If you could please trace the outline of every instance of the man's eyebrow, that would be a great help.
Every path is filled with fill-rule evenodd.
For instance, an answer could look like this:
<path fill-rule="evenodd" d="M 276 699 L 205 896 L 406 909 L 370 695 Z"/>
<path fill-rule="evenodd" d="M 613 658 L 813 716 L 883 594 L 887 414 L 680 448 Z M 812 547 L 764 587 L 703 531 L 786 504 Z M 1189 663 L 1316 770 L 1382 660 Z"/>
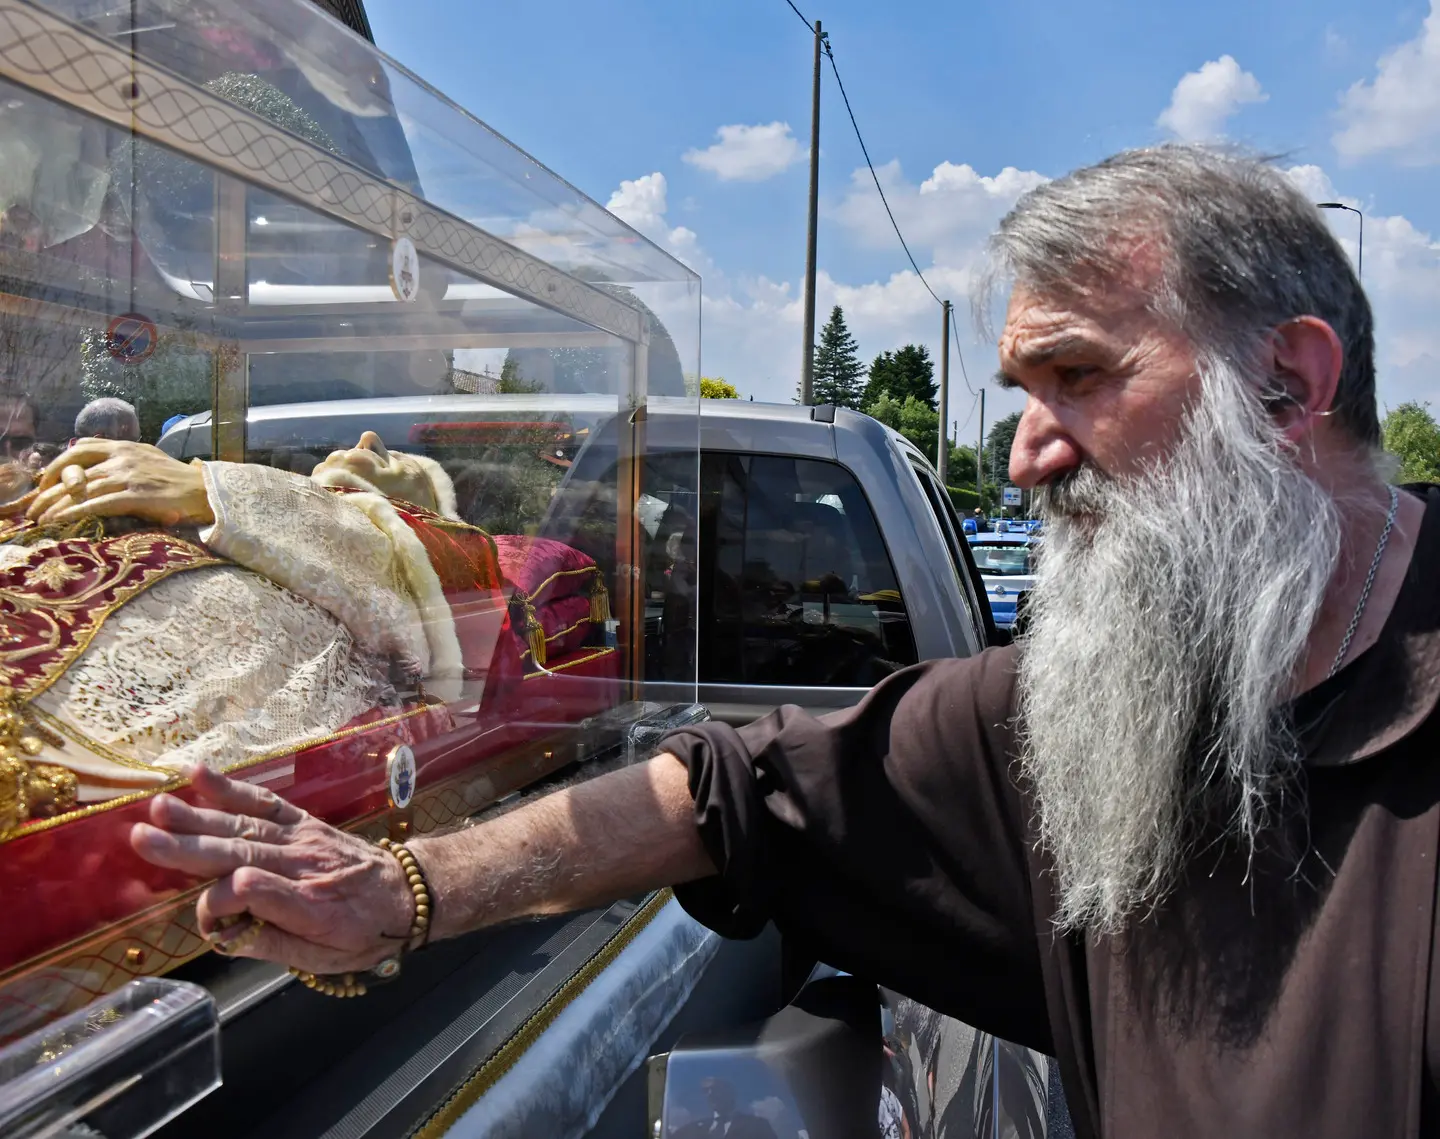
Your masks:
<path fill-rule="evenodd" d="M 1019 387 L 1019 381 L 1014 377 L 1002 369 L 998 371 L 993 375 L 992 380 L 999 388 L 1007 390 L 1015 389 Z"/>
<path fill-rule="evenodd" d="M 1113 354 L 1103 342 L 1081 334 L 1070 334 L 1047 339 L 1036 344 L 1019 346 L 1011 355 L 1014 362 L 1021 367 L 1039 367 L 1059 357 L 1070 355 L 1098 356 L 1108 358 Z"/>

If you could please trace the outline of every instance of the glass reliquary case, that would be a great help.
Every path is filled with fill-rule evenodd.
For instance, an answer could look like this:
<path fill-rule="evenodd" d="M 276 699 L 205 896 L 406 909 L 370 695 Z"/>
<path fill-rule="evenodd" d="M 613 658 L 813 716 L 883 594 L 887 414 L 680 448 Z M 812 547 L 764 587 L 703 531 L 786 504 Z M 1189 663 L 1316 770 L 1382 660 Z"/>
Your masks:
<path fill-rule="evenodd" d="M 376 834 L 443 827 L 608 744 L 643 709 L 644 681 L 693 684 L 699 279 L 556 176 L 302 0 L 0 1 L 0 841 L 0 1044 L 139 977 L 164 974 L 204 951 L 191 911 L 201 883 L 145 865 L 129 851 L 128 830 L 162 788 L 185 796 L 184 765 L 200 762 L 270 787 L 327 820 Z M 647 439 L 647 421 L 665 416 L 664 449 Z"/>

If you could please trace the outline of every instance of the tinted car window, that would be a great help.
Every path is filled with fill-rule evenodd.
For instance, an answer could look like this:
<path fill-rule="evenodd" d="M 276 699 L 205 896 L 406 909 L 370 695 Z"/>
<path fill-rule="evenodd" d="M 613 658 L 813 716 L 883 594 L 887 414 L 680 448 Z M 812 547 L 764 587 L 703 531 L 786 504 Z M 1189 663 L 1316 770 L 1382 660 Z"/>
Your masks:
<path fill-rule="evenodd" d="M 702 457 L 701 512 L 700 678 L 701 682 L 804 686 L 867 687 L 918 658 L 895 573 L 873 514 L 856 480 L 836 463 L 776 456 L 709 453 Z"/>

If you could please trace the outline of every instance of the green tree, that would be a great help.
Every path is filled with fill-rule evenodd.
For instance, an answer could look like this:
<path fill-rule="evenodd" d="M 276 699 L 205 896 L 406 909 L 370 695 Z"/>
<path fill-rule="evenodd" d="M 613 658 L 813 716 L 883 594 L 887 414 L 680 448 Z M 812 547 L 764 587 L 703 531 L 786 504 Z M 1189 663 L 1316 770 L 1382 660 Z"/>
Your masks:
<path fill-rule="evenodd" d="M 939 418 L 936 412 L 914 396 L 908 396 L 902 401 L 889 394 L 882 394 L 876 401 L 865 409 L 869 415 L 902 434 L 928 457 L 935 455 L 939 434 Z"/>
<path fill-rule="evenodd" d="M 721 377 L 700 377 L 700 394 L 701 398 L 722 399 L 739 399 L 740 395 L 736 388 Z"/>
<path fill-rule="evenodd" d="M 141 362 L 128 364 L 114 358 L 107 349 L 105 331 L 92 328 L 81 337 L 81 387 L 86 401 L 106 396 L 120 398 L 135 407 L 140 421 L 142 442 L 158 441 L 163 423 L 174 415 L 191 415 L 211 409 L 213 390 L 213 366 L 211 354 L 194 346 L 183 334 L 161 334 L 153 353 Z"/>
<path fill-rule="evenodd" d="M 512 353 L 507 353 L 496 389 L 497 393 L 506 394 L 528 394 L 542 392 L 544 385 L 540 380 L 528 380 L 521 374 L 519 363 Z"/>
<path fill-rule="evenodd" d="M 923 345 L 908 344 L 894 352 L 884 351 L 872 361 L 862 403 L 867 407 L 886 394 L 902 402 L 909 396 L 914 396 L 933 410 L 938 403 L 938 386 L 934 377 L 934 366 L 927 348 Z"/>
<path fill-rule="evenodd" d="M 961 445 L 951 447 L 949 457 L 948 476 L 952 486 L 969 486 L 973 489 L 976 476 L 976 455 L 974 446 Z"/>
<path fill-rule="evenodd" d="M 1428 409 L 1428 403 L 1409 401 L 1388 412 L 1382 424 L 1383 446 L 1401 462 L 1401 469 L 1398 477 L 1400 482 L 1440 482 L 1440 427 Z"/>
<path fill-rule="evenodd" d="M 1021 416 L 1021 412 L 1015 412 L 995 422 L 987 437 L 984 457 L 986 464 L 985 473 L 988 478 L 992 476 L 997 484 L 1002 486 L 1009 482 L 1009 467 L 1011 450 Z"/>
<path fill-rule="evenodd" d="M 814 355 L 812 389 L 812 397 L 815 404 L 832 404 L 836 406 L 860 409 L 864 386 L 862 378 L 864 370 L 858 356 L 858 344 L 851 334 L 845 321 L 842 308 L 836 305 L 823 329 Z"/>

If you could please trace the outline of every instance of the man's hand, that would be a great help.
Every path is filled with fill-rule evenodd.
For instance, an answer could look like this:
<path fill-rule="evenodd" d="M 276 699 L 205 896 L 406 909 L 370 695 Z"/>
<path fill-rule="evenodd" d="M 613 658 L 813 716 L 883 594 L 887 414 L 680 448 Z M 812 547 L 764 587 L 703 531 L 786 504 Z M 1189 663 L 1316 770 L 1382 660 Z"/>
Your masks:
<path fill-rule="evenodd" d="M 167 527 L 186 524 L 201 526 L 215 522 L 199 467 L 180 462 L 152 445 L 129 442 L 86 438 L 51 462 L 40 476 L 37 495 L 26 513 L 29 520 L 42 524 L 74 522 L 86 517 L 135 517 Z"/>
<path fill-rule="evenodd" d="M 150 863 L 217 880 L 199 897 L 197 912 L 201 933 L 220 944 L 240 937 L 249 926 L 242 923 L 221 931 L 219 919 L 248 913 L 266 923 L 253 938 L 246 938 L 238 955 L 273 960 L 313 973 L 341 973 L 365 970 L 402 948 L 414 917 L 414 897 L 397 859 L 387 851 L 325 824 L 267 790 L 200 768 L 192 771 L 192 786 L 205 806 L 192 806 L 171 795 L 159 795 L 150 804 L 151 824 L 137 823 L 131 834 L 131 846 Z"/>
<path fill-rule="evenodd" d="M 325 824 L 266 790 L 197 768 L 191 783 L 204 805 L 194 808 L 169 795 L 157 796 L 150 806 L 151 823 L 134 826 L 131 845 L 146 861 L 217 881 L 201 895 L 197 908 L 202 932 L 211 937 L 220 918 L 249 913 L 266 921 L 256 937 L 244 941 L 239 955 L 266 958 L 312 973 L 352 972 L 368 968 L 397 950 L 410 930 L 415 898 L 393 855 Z M 438 939 L 506 921 L 596 906 L 716 872 L 697 831 L 686 769 L 672 755 L 664 755 L 553 793 L 477 827 L 406 842 L 425 874 L 432 899 L 431 938 Z M 229 941 L 244 935 L 244 925 L 227 932 Z"/>

